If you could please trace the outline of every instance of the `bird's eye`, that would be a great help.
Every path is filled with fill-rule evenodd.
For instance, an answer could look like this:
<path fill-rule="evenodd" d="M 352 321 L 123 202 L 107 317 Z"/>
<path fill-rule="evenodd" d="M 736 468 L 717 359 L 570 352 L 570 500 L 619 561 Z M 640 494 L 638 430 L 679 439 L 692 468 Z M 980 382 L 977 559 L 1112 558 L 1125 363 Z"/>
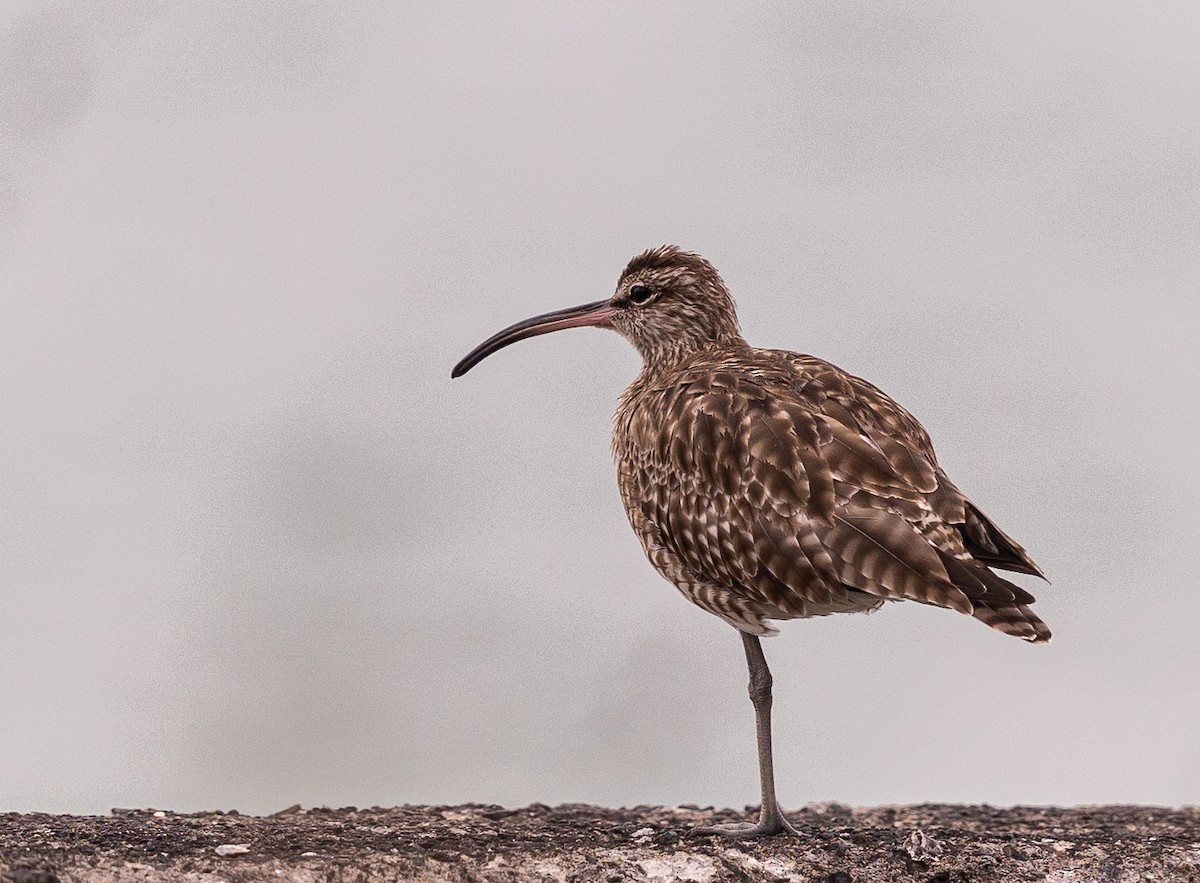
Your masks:
<path fill-rule="evenodd" d="M 648 286 L 642 285 L 634 285 L 629 290 L 629 298 L 632 303 L 637 304 L 644 304 L 652 297 L 653 291 Z"/>

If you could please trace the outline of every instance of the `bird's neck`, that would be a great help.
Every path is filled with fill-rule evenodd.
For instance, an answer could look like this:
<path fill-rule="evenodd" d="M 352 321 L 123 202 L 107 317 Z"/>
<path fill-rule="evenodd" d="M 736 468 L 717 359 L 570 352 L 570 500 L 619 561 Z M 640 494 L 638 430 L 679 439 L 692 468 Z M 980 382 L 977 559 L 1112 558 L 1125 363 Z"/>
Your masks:
<path fill-rule="evenodd" d="M 690 340 L 685 337 L 656 341 L 653 347 L 640 348 L 643 359 L 643 374 L 650 375 L 666 373 L 697 360 L 706 360 L 744 351 L 750 347 L 738 333 L 733 332 L 726 336 L 701 340 Z"/>

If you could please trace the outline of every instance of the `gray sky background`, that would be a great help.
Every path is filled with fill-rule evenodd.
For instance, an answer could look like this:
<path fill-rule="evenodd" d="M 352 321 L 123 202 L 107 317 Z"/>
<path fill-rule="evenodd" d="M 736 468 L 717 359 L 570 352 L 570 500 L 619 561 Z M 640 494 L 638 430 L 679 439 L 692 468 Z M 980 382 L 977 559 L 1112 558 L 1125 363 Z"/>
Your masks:
<path fill-rule="evenodd" d="M 1185 2 L 638 4 L 9 3 L 0 22 L 0 810 L 106 811 L 111 805 L 269 812 L 285 806 L 457 801 L 742 804 L 757 800 L 750 706 L 736 633 L 687 604 L 645 563 L 617 499 L 607 440 L 615 399 L 637 370 L 637 356 L 617 335 L 571 331 L 510 348 L 452 384 L 448 368 L 483 336 L 530 314 L 607 296 L 627 258 L 648 246 L 675 242 L 712 258 L 737 295 L 749 340 L 819 354 L 878 383 L 925 422 L 953 479 L 1036 556 L 1055 584 L 1032 587 L 1055 643 L 1033 648 L 945 610 L 894 604 L 879 614 L 791 623 L 765 647 L 776 676 L 777 763 L 784 806 L 816 800 L 1200 803 L 1200 651 L 1196 642 L 1200 403 L 1200 5 Z"/>

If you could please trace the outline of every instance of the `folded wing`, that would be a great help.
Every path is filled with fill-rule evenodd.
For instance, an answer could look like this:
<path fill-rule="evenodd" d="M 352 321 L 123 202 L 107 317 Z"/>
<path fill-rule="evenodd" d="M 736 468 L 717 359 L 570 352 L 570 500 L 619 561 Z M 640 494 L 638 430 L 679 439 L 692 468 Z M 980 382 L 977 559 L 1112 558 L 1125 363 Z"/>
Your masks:
<path fill-rule="evenodd" d="M 698 370 L 647 394 L 652 406 L 636 411 L 628 428 L 638 463 L 626 483 L 663 543 L 695 579 L 718 584 L 738 596 L 739 603 L 764 618 L 787 618 L 874 607 L 884 599 L 911 600 L 958 610 L 1004 632 L 1033 641 L 1047 641 L 1051 633 L 1029 609 L 1033 596 L 989 571 L 988 566 L 1041 574 L 1024 550 L 988 520 L 941 472 L 927 434 L 907 412 L 876 388 L 818 359 L 760 350 L 754 370 Z"/>

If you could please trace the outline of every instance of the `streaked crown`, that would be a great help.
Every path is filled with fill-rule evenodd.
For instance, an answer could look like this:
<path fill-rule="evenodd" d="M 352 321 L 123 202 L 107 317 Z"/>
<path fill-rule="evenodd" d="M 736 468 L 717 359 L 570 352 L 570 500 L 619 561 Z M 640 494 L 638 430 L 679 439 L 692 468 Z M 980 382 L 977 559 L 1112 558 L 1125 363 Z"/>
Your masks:
<path fill-rule="evenodd" d="M 718 344 L 743 343 L 732 295 L 716 270 L 705 258 L 672 245 L 665 245 L 644 252 L 632 259 L 621 275 L 610 304 L 616 309 L 609 322 L 637 348 L 647 362 L 671 361 L 686 353 Z"/>

